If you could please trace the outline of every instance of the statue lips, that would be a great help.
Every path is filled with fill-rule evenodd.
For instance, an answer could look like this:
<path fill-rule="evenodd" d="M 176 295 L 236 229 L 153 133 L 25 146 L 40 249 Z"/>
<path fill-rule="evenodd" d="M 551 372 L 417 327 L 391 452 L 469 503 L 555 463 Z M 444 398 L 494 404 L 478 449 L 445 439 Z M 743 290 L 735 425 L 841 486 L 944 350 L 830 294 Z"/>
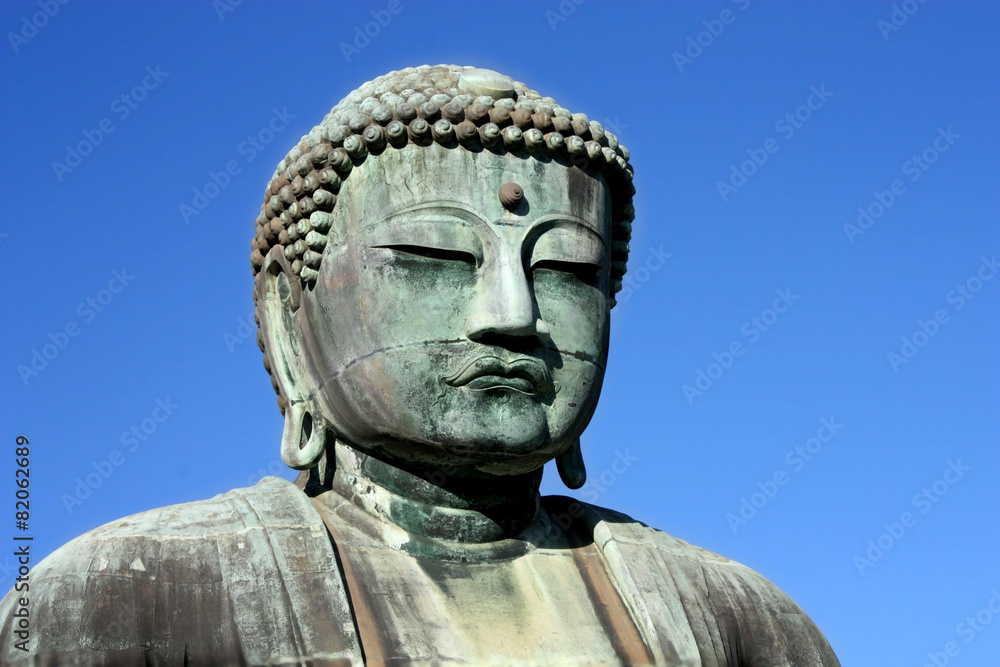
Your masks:
<path fill-rule="evenodd" d="M 495 355 L 485 355 L 473 359 L 464 365 L 459 371 L 442 379 L 444 383 L 454 387 L 465 386 L 472 390 L 483 391 L 494 389 L 510 389 L 529 395 L 546 395 L 552 391 L 553 385 L 548 369 L 543 362 L 531 357 L 518 357 L 508 362 Z"/>

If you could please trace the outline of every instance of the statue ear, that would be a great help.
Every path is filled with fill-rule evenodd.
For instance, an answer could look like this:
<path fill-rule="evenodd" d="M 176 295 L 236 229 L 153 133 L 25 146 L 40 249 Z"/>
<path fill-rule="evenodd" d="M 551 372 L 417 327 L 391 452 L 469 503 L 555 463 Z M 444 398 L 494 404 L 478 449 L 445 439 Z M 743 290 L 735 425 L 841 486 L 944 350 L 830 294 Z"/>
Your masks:
<path fill-rule="evenodd" d="M 268 252 L 263 268 L 260 300 L 262 310 L 261 323 L 266 355 L 271 373 L 284 400 L 285 410 L 285 424 L 282 437 L 281 454 L 286 465 L 299 470 L 312 469 L 325 452 L 328 429 L 325 421 L 315 408 L 312 396 L 306 389 L 305 372 L 300 359 L 301 342 L 294 321 L 301 297 L 300 282 L 292 273 L 280 245 Z"/>

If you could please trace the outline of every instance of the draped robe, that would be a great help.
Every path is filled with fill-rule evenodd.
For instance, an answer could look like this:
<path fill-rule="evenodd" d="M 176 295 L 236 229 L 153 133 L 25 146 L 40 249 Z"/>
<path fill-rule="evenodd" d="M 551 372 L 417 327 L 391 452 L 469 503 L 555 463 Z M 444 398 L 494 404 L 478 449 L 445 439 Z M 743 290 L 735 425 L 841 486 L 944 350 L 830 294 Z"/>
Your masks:
<path fill-rule="evenodd" d="M 485 545 L 442 543 L 410 534 L 368 513 L 331 490 L 311 499 L 291 482 L 268 477 L 253 487 L 234 490 L 211 499 L 151 510 L 109 523 L 68 542 L 31 571 L 29 592 L 10 591 L 0 604 L 0 656 L 4 664 L 86 665 L 241 665 L 484 664 L 547 665 L 632 664 L 783 667 L 835 666 L 840 664 L 819 629 L 786 594 L 753 570 L 644 525 L 618 513 L 557 496 L 544 497 L 535 522 L 516 537 Z M 27 653 L 17 648 L 15 609 L 19 597 L 29 597 L 31 630 Z"/>

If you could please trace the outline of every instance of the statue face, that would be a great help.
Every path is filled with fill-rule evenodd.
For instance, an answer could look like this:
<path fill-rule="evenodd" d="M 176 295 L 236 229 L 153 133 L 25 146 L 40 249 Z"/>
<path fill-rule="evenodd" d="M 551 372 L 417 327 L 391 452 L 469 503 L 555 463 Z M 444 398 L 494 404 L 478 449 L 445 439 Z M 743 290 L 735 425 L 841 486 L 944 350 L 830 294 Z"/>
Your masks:
<path fill-rule="evenodd" d="M 486 473 L 511 474 L 531 471 L 567 448 L 584 430 L 596 407 L 608 352 L 609 314 L 610 197 L 604 179 L 558 163 L 440 147 L 411 145 L 369 158 L 346 178 L 334 210 L 334 224 L 315 288 L 303 294 L 303 335 L 309 350 L 312 391 L 340 436 L 364 451 L 432 465 L 462 461 Z M 523 201 L 509 212 L 498 195 L 505 183 L 515 183 L 523 189 Z"/>

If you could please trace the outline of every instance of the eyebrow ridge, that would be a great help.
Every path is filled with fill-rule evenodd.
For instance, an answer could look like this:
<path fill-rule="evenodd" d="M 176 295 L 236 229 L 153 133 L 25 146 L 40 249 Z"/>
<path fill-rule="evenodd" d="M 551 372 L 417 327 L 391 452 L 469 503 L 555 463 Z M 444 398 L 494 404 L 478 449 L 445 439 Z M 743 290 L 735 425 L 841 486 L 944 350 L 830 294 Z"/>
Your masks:
<path fill-rule="evenodd" d="M 591 236 L 597 239 L 606 250 L 609 250 L 608 243 L 600 233 L 596 231 L 584 220 L 572 215 L 560 214 L 548 214 L 535 220 L 531 230 L 531 235 L 536 238 L 532 239 L 532 244 L 544 233 L 552 229 L 567 227 L 558 223 L 569 223 L 572 228 L 582 229 Z"/>
<path fill-rule="evenodd" d="M 431 202 L 423 202 L 404 207 L 392 212 L 387 215 L 372 222 L 371 225 L 379 224 L 387 221 L 399 216 L 419 211 L 434 209 L 444 212 L 451 212 L 453 215 L 457 213 L 456 217 L 469 219 L 480 222 L 486 223 L 488 221 L 470 207 L 454 201 L 433 201 Z"/>

